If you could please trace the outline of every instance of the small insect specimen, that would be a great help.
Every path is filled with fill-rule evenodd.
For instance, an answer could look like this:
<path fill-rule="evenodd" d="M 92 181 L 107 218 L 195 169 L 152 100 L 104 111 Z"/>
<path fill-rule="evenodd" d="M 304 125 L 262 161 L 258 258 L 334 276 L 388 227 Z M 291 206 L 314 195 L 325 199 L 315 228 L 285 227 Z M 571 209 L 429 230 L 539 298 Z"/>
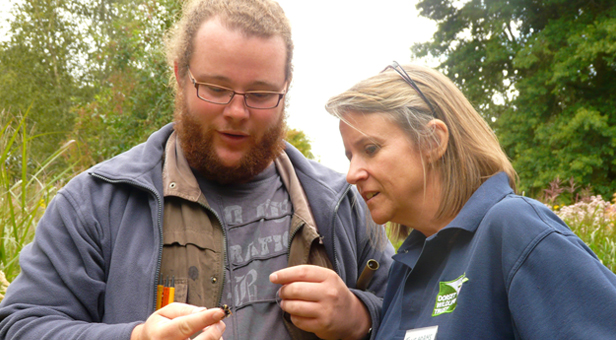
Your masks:
<path fill-rule="evenodd" d="M 224 311 L 225 315 L 224 319 L 232 315 L 232 312 L 230 308 L 227 304 L 223 304 L 218 307 L 220 308 Z"/>

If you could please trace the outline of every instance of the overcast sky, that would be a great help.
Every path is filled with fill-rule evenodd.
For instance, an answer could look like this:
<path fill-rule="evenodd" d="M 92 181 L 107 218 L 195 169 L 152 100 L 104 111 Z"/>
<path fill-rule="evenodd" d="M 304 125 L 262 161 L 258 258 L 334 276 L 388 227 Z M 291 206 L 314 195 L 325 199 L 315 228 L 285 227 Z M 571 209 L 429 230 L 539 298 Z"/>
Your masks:
<path fill-rule="evenodd" d="M 347 89 L 360 80 L 371 76 L 379 72 L 394 60 L 400 63 L 409 63 L 412 57 L 410 47 L 416 42 L 423 42 L 429 40 L 436 28 L 433 22 L 418 15 L 415 5 L 418 0 L 314 0 L 310 1 L 278 0 L 291 22 L 295 47 L 294 62 L 294 78 L 289 94 L 288 121 L 289 127 L 303 130 L 311 140 L 314 154 L 320 162 L 342 173 L 346 173 L 348 166 L 338 129 L 338 121 L 324 110 L 324 105 L 329 98 Z"/>
<path fill-rule="evenodd" d="M 294 60 L 294 79 L 289 93 L 288 124 L 291 128 L 302 130 L 310 139 L 316 158 L 322 163 L 342 173 L 346 173 L 348 166 L 338 129 L 338 122 L 323 109 L 324 105 L 329 98 L 345 90 L 360 80 L 376 74 L 395 59 L 400 63 L 410 62 L 412 58 L 410 47 L 416 42 L 423 42 L 429 40 L 435 30 L 434 22 L 419 16 L 415 6 L 417 0 L 313 0 L 309 1 L 289 0 L 278 0 L 291 22 L 295 47 Z M 11 4 L 17 0 L 0 0 L 0 40 L 2 40 L 6 26 L 5 19 Z"/>

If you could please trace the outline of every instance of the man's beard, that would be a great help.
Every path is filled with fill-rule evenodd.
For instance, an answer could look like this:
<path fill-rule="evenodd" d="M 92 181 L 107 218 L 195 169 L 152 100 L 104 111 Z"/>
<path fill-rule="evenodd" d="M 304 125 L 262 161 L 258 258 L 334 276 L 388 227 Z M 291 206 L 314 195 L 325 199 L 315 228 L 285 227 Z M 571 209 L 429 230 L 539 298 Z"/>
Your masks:
<path fill-rule="evenodd" d="M 259 140 L 255 140 L 254 134 L 250 135 L 251 148 L 242 157 L 236 166 L 225 166 L 214 148 L 214 136 L 217 132 L 211 127 L 204 131 L 201 125 L 188 111 L 183 92 L 180 88 L 176 96 L 174 117 L 175 121 L 174 127 L 177 132 L 179 141 L 189 165 L 201 175 L 207 179 L 223 184 L 247 182 L 260 173 L 284 150 L 285 145 L 283 140 L 286 132 L 285 114 L 283 109 L 277 122 L 265 132 Z"/>

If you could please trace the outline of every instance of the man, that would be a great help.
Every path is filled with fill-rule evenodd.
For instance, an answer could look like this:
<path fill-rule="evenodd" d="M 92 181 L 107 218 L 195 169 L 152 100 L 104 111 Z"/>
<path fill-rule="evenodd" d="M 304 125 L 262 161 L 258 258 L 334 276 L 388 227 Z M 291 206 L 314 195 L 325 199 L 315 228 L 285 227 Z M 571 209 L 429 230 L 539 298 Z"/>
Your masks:
<path fill-rule="evenodd" d="M 175 124 L 163 127 L 142 144 L 75 177 L 55 198 L 39 224 L 35 241 L 21 253 L 22 274 L 12 284 L 0 309 L 0 339 L 187 339 L 218 339 L 224 331 L 224 339 L 367 339 L 378 325 L 382 297 L 393 250 L 392 246 L 374 247 L 366 223 L 366 209 L 359 195 L 345 181 L 343 176 L 305 159 L 297 150 L 284 142 L 284 98 L 290 84 L 293 46 L 288 22 L 281 8 L 270 0 L 196 0 L 188 5 L 167 46 L 177 85 Z M 370 258 L 382 263 L 366 291 L 354 288 L 361 270 Z M 176 303 L 158 308 L 157 285 L 173 285 Z M 233 315 L 222 323 L 224 312 L 214 306 L 228 304 Z"/>

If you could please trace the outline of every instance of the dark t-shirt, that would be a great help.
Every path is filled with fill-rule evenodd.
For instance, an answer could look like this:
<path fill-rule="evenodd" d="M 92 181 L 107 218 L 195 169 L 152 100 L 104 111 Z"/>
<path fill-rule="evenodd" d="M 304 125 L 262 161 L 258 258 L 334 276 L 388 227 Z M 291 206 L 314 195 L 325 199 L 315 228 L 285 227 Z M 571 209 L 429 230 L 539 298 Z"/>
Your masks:
<path fill-rule="evenodd" d="M 276 294 L 281 285 L 273 285 L 269 280 L 269 276 L 272 272 L 286 267 L 288 260 L 289 231 L 293 210 L 288 193 L 273 164 L 247 184 L 220 185 L 206 180 L 196 174 L 200 187 L 210 206 L 217 214 L 221 221 L 226 238 L 225 274 L 222 303 L 231 306 L 233 316 L 224 320 L 227 326 L 224 336 L 225 340 L 240 339 L 291 339 L 282 319 L 282 311 L 276 303 Z"/>

